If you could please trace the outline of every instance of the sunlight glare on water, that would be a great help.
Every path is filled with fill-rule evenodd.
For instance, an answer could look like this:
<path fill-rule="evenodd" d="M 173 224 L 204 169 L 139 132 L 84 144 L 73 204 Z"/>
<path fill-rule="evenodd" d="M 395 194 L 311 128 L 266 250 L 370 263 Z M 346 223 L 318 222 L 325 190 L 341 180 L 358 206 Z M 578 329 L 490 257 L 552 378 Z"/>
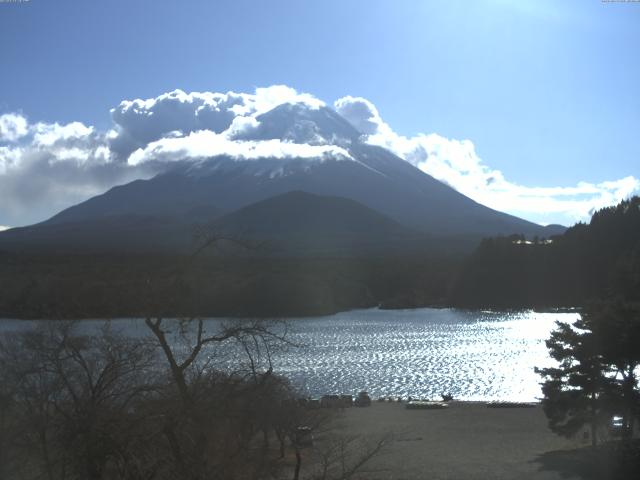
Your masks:
<path fill-rule="evenodd" d="M 288 376 L 314 396 L 329 393 L 353 393 L 364 389 L 374 396 L 438 398 L 441 393 L 451 392 L 456 399 L 481 400 L 533 401 L 540 397 L 539 377 L 532 369 L 552 364 L 544 342 L 548 338 L 556 320 L 571 322 L 578 318 L 578 313 L 494 312 L 466 311 L 447 309 L 418 309 L 398 311 L 368 310 L 345 312 L 333 316 L 309 319 L 298 319 L 292 323 L 292 340 L 305 346 L 287 352 L 276 360 L 276 370 Z"/>
<path fill-rule="evenodd" d="M 289 340 L 299 346 L 288 348 L 273 357 L 274 371 L 290 378 L 295 385 L 314 398 L 326 394 L 355 393 L 365 389 L 374 397 L 406 397 L 438 399 L 442 393 L 452 393 L 457 400 L 473 400 L 534 401 L 541 396 L 539 376 L 535 374 L 534 368 L 552 365 L 545 343 L 557 320 L 571 323 L 580 317 L 578 313 L 501 312 L 425 308 L 409 310 L 383 310 L 373 309 L 344 312 L 330 316 L 292 319 L 288 322 Z M 236 348 L 203 349 L 202 358 L 206 360 L 207 354 L 223 368 L 235 369 L 246 356 Z M 142 319 L 124 319 L 111 322 L 112 326 L 130 336 L 148 336 L 149 332 Z M 0 320 L 0 332 L 30 328 L 38 323 L 12 320 Z M 105 322 L 88 320 L 79 322 L 79 332 L 90 333 L 99 329 Z M 208 331 L 215 331 L 221 319 L 209 319 L 207 323 Z"/>

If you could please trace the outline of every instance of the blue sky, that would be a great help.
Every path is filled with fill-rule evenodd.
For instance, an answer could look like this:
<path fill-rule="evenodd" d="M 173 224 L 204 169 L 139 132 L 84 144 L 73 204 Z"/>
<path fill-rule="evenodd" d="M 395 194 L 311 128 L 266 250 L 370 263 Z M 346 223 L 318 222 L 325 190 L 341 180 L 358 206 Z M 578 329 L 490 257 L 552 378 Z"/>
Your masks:
<path fill-rule="evenodd" d="M 513 186 L 541 189 L 574 188 L 582 182 L 594 185 L 640 175 L 640 3 L 612 3 L 595 0 L 565 1 L 364 1 L 158 1 L 128 0 L 96 1 L 32 1 L 0 4 L 0 112 L 22 115 L 33 125 L 78 122 L 105 131 L 113 127 L 109 111 L 124 99 L 151 98 L 179 88 L 185 91 L 253 92 L 255 88 L 282 83 L 332 104 L 337 99 L 349 95 L 368 99 L 395 135 L 411 139 L 421 133 L 472 142 L 473 152 L 490 171 L 499 171 Z M 0 225 L 18 225 L 49 214 L 46 206 L 35 203 L 9 211 L 0 204 Z M 535 221 L 572 223 L 576 215 L 561 209 L 540 212 L 531 206 L 510 211 Z M 94 192 L 88 187 L 68 198 L 77 199 Z M 496 206 L 510 210 L 504 198 Z M 578 201 L 588 190 L 575 190 Z M 625 193 L 635 184 L 627 182 Z M 10 201 L 0 192 L 0 201 Z"/>

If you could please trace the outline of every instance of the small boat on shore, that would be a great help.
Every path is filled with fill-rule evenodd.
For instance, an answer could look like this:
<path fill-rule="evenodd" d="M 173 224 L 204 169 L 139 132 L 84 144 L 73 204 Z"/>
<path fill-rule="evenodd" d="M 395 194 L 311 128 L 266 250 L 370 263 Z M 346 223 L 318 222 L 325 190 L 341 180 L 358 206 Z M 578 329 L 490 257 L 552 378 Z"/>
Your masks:
<path fill-rule="evenodd" d="M 406 404 L 406 408 L 409 409 L 430 410 L 433 409 L 445 409 L 449 407 L 449 404 L 443 402 L 429 401 L 410 401 Z"/>
<path fill-rule="evenodd" d="M 496 401 L 492 402 L 489 402 L 485 405 L 489 408 L 535 408 L 538 404 L 534 402 L 521 402 Z"/>

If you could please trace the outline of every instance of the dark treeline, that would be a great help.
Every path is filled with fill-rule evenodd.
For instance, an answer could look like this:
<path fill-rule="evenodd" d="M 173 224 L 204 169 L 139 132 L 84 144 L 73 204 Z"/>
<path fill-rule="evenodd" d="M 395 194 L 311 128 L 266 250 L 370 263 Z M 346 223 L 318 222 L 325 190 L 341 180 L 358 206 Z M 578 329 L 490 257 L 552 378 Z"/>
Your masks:
<path fill-rule="evenodd" d="M 127 316 L 143 316 L 150 311 L 169 316 L 192 315 L 223 316 L 288 316 L 326 314 L 349 309 L 379 306 L 390 308 L 411 307 L 446 303 L 449 288 L 460 262 L 458 257 L 402 256 L 355 258 L 250 258 L 234 255 L 199 255 L 196 262 L 186 257 L 151 255 L 40 255 L 0 254 L 0 317 L 27 318 L 111 318 Z"/>
<path fill-rule="evenodd" d="M 455 306 L 508 308 L 531 307 L 566 307 L 583 305 L 586 301 L 597 298 L 617 297 L 630 301 L 640 301 L 640 197 L 634 197 L 615 206 L 602 209 L 594 214 L 589 224 L 580 223 L 569 229 L 563 235 L 547 239 L 533 239 L 529 241 L 520 236 L 485 239 L 466 262 L 457 276 L 450 300 Z"/>
<path fill-rule="evenodd" d="M 408 308 L 426 306 L 488 307 L 493 308 L 570 307 L 583 305 L 586 300 L 615 296 L 634 301 L 640 300 L 640 198 L 634 198 L 596 212 L 589 224 L 577 224 L 562 235 L 546 239 L 515 236 L 484 239 L 473 253 L 465 257 L 459 250 L 431 252 L 427 248 L 410 252 L 356 257 L 269 257 L 246 251 L 205 252 L 192 262 L 187 256 L 151 254 L 75 254 L 0 253 L 0 317 L 29 318 L 69 318 L 143 316 L 149 312 L 149 302 L 140 302 L 141 297 L 150 299 L 156 313 L 169 316 L 192 315 L 223 316 L 287 316 L 327 314 L 350 309 L 380 306 L 384 308 Z"/>

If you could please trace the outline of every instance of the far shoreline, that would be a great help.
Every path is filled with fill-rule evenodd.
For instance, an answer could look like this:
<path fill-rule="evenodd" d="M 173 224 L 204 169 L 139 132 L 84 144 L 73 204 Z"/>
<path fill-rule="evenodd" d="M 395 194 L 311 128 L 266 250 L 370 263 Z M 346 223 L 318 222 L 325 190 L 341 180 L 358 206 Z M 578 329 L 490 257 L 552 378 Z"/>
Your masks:
<path fill-rule="evenodd" d="M 510 314 L 522 312 L 545 313 L 578 313 L 582 312 L 582 307 L 524 307 L 502 308 L 480 307 L 466 307 L 438 304 L 401 308 L 386 308 L 382 305 L 360 308 L 355 308 L 332 311 L 325 313 L 294 314 L 280 315 L 192 315 L 150 315 L 148 316 L 170 319 L 186 318 L 214 320 L 232 319 L 239 320 L 245 319 L 274 320 L 300 320 L 330 317 L 337 315 L 351 312 L 374 311 L 385 311 L 394 312 L 428 310 L 451 310 L 469 312 L 482 312 L 498 314 Z M 68 316 L 63 316 L 56 318 L 52 318 L 44 316 L 30 317 L 0 315 L 0 322 L 8 321 L 111 321 L 143 319 L 147 316 L 138 315 L 109 317 L 93 316 L 82 317 Z"/>

